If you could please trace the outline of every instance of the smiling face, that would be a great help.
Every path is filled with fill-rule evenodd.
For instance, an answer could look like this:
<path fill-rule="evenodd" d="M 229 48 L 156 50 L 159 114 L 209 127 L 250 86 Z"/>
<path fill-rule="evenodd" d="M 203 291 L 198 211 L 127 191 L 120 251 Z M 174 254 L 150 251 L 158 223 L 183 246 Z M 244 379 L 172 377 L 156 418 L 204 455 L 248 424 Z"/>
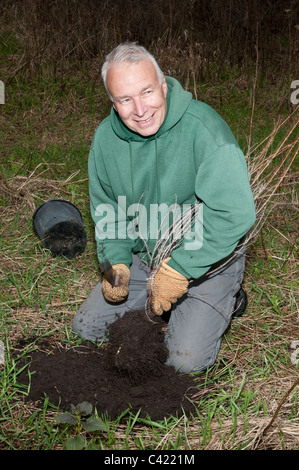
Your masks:
<path fill-rule="evenodd" d="M 167 85 L 164 76 L 162 84 L 159 82 L 156 70 L 153 64 L 150 60 L 143 60 L 139 62 L 124 62 L 120 64 L 112 64 L 107 74 L 107 86 L 113 101 L 113 106 L 126 126 L 134 132 L 146 137 L 155 134 L 159 129 L 163 123 L 166 115 L 167 109 L 166 94 L 167 96 Z"/>

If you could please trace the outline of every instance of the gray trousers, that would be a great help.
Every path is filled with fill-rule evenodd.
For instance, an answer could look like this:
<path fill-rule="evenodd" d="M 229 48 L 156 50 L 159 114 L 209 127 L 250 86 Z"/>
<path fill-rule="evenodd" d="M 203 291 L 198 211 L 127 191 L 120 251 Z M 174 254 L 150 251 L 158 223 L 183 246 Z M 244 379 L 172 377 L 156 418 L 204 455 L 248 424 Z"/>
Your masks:
<path fill-rule="evenodd" d="M 208 273 L 198 280 L 190 282 L 188 293 L 179 299 L 177 303 L 171 307 L 165 339 L 166 346 L 169 352 L 167 364 L 174 367 L 182 372 L 194 372 L 206 369 L 214 364 L 221 344 L 221 339 L 231 320 L 235 304 L 235 297 L 240 288 L 243 277 L 245 261 L 245 253 L 239 253 L 231 263 L 215 272 Z M 107 326 L 113 322 L 127 311 L 138 310 L 145 310 L 147 302 L 147 282 L 149 274 L 147 266 L 139 260 L 137 256 L 133 255 L 128 299 L 124 302 L 116 304 L 108 303 L 103 296 L 100 282 L 96 285 L 82 305 L 73 320 L 73 331 L 86 339 L 98 342 L 102 341 L 107 335 Z"/>

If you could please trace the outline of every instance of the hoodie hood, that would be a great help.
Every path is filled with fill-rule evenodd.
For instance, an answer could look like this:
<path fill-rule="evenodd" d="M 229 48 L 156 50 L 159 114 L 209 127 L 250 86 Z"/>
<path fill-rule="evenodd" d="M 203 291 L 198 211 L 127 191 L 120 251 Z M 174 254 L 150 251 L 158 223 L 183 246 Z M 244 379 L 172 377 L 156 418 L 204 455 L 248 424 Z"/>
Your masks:
<path fill-rule="evenodd" d="M 157 133 L 151 136 L 144 137 L 137 133 L 132 132 L 123 122 L 112 106 L 110 117 L 111 126 L 113 130 L 118 137 L 128 142 L 143 142 L 155 139 L 169 130 L 181 119 L 192 100 L 192 94 L 184 90 L 180 83 L 175 79 L 171 77 L 166 77 L 166 81 L 168 89 L 166 100 L 167 102 L 167 113 L 164 121 Z"/>

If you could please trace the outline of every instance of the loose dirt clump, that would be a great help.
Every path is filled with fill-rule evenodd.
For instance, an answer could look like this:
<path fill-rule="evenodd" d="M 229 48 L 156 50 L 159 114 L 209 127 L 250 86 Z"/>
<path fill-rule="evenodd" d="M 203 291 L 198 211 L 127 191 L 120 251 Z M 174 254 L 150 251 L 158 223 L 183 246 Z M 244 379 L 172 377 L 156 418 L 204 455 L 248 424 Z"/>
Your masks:
<path fill-rule="evenodd" d="M 54 257 L 59 256 L 64 256 L 70 259 L 72 259 L 79 255 L 84 251 L 87 242 L 86 235 L 84 228 L 79 225 L 76 221 L 65 221 L 57 224 L 50 228 L 47 233 L 43 241 L 44 246 L 49 249 Z"/>
<path fill-rule="evenodd" d="M 114 420 L 127 410 L 135 414 L 140 410 L 140 417 L 149 417 L 153 420 L 163 419 L 171 415 L 180 417 L 184 411 L 187 415 L 194 411 L 194 406 L 190 397 L 198 390 L 194 378 L 190 375 L 177 373 L 173 368 L 165 365 L 167 354 L 164 343 L 165 322 L 159 317 L 150 317 L 141 312 L 127 312 L 109 328 L 109 342 L 103 347 L 88 343 L 68 349 L 55 348 L 48 353 L 40 351 L 33 351 L 30 358 L 31 383 L 28 399 L 37 402 L 46 395 L 50 402 L 64 410 L 69 410 L 74 405 L 87 401 L 95 407 L 99 414 L 105 414 Z M 28 383 L 28 371 L 24 371 L 19 378 L 20 383 Z"/>
<path fill-rule="evenodd" d="M 128 377 L 133 385 L 142 382 L 150 378 L 157 377 L 161 377 L 165 372 L 165 362 L 168 356 L 168 352 L 164 344 L 164 334 L 163 330 L 165 325 L 164 321 L 160 317 L 150 316 L 144 316 L 144 312 L 127 312 L 123 318 L 120 318 L 110 326 L 109 333 L 109 341 L 107 349 L 107 357 L 110 367 L 114 368 L 121 374 Z"/>

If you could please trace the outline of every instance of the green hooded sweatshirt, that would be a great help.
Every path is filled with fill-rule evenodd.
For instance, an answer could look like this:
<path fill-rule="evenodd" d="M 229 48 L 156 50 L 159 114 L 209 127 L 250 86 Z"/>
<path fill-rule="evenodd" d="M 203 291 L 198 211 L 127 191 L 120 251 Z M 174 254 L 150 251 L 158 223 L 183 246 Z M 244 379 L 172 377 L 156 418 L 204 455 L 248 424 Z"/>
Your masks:
<path fill-rule="evenodd" d="M 166 77 L 168 87 L 166 118 L 156 135 L 144 137 L 128 129 L 113 108 L 110 115 L 102 121 L 95 133 L 90 151 L 88 164 L 91 212 L 96 228 L 97 253 L 100 264 L 107 258 L 111 264 L 123 263 L 130 267 L 133 253 L 152 266 L 157 253 L 157 242 L 166 236 L 158 231 L 163 221 L 163 227 L 169 224 L 164 208 L 170 210 L 169 222 L 173 214 L 171 209 L 179 207 L 183 210 L 200 203 L 192 228 L 188 234 L 183 232 L 180 242 L 175 244 L 168 264 L 188 278 L 198 278 L 204 274 L 216 263 L 230 254 L 255 222 L 255 207 L 244 156 L 229 127 L 213 109 L 204 103 L 193 99 L 174 78 Z"/>

